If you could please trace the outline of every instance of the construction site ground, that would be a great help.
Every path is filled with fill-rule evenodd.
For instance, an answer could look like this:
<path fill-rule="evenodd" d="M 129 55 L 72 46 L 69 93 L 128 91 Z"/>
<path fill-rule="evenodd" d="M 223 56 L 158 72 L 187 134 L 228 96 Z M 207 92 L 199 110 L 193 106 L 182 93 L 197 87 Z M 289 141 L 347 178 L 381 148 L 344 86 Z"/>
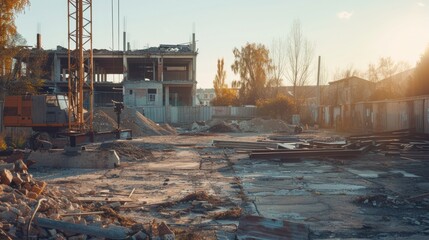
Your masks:
<path fill-rule="evenodd" d="M 380 153 L 370 152 L 355 158 L 330 158 L 326 157 L 282 160 L 278 159 L 264 160 L 250 159 L 248 154 L 212 146 L 212 140 L 254 141 L 265 138 L 268 134 L 244 133 L 227 133 L 221 134 L 173 135 L 144 137 L 122 142 L 121 163 L 119 167 L 107 170 L 73 169 L 52 169 L 42 168 L 30 169 L 34 177 L 47 182 L 49 186 L 68 189 L 78 196 L 90 197 L 103 196 L 110 198 L 131 196 L 132 202 L 127 202 L 120 207 L 120 214 L 131 218 L 140 223 L 148 223 L 155 219 L 166 222 L 169 226 L 185 231 L 184 239 L 234 239 L 240 215 L 256 215 L 305 224 L 310 228 L 310 239 L 427 239 L 429 235 L 429 204 L 424 197 L 415 197 L 429 192 L 429 162 L 424 159 L 417 159 L 392 156 L 388 157 Z M 331 136 L 337 134 L 321 130 L 311 134 L 322 136 Z M 198 193 L 206 198 L 197 198 Z M 100 147 L 95 144 L 89 147 Z M 131 145 L 137 147 L 127 149 Z"/>

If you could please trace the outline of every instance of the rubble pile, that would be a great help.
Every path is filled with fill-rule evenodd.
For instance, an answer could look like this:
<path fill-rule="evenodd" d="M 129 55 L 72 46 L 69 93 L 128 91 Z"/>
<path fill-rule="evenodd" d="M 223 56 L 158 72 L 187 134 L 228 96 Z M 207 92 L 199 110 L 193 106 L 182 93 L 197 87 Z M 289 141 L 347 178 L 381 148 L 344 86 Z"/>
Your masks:
<path fill-rule="evenodd" d="M 244 132 L 254 132 L 261 133 L 278 132 L 282 132 L 293 133 L 294 129 L 290 127 L 289 126 L 289 125 L 282 120 L 278 119 L 270 119 L 266 120 L 261 118 L 255 118 L 251 120 L 243 121 L 239 122 L 239 129 Z"/>
<path fill-rule="evenodd" d="M 153 222 L 149 225 L 138 223 L 117 213 L 123 202 L 113 202 L 106 198 L 104 200 L 84 201 L 79 200 L 79 195 L 77 191 L 67 188 L 63 189 L 50 187 L 43 181 L 36 181 L 28 171 L 27 167 L 22 160 L 18 160 L 14 163 L 8 163 L 0 162 L 0 239 L 10 240 L 17 239 L 66 239 L 70 240 L 89 239 L 128 239 L 141 240 L 156 237 L 163 239 L 175 239 L 174 232 L 164 223 Z"/>
<path fill-rule="evenodd" d="M 160 125 L 154 122 L 136 110 L 135 109 L 125 108 L 121 113 L 120 117 L 121 121 L 120 128 L 125 129 L 131 129 L 134 137 L 150 136 L 159 135 L 169 135 L 176 134 L 176 130 L 167 124 Z M 97 108 L 94 113 L 94 129 L 97 131 L 111 131 L 117 128 L 117 116 L 113 108 Z"/>
<path fill-rule="evenodd" d="M 114 150 L 120 155 L 121 159 L 121 161 L 127 160 L 128 161 L 150 161 L 153 157 L 153 156 L 152 152 L 143 148 L 140 148 L 126 141 L 116 141 L 114 142 L 108 142 L 102 143 L 99 147 L 99 149 L 103 149 Z"/>
<path fill-rule="evenodd" d="M 216 133 L 231 132 L 250 132 L 265 133 L 280 132 L 293 133 L 295 126 L 291 127 L 283 121 L 278 119 L 273 119 L 265 120 L 261 118 L 256 118 L 251 120 L 239 121 L 241 122 L 235 121 L 227 122 L 222 120 L 216 119 L 212 120 L 208 122 L 201 121 L 192 123 L 191 125 L 187 127 L 188 130 L 194 132 L 212 132 Z"/>
<path fill-rule="evenodd" d="M 0 166 L 3 166 L 0 173 L 0 180 L 1 186 L 5 187 L 11 187 L 18 193 L 22 195 L 32 199 L 36 199 L 44 190 L 46 186 L 46 182 L 41 181 L 37 181 L 33 179 L 31 174 L 28 173 L 28 168 L 26 164 L 25 164 L 21 158 L 13 163 L 5 164 L 6 163 L 1 164 L 0 162 Z"/>

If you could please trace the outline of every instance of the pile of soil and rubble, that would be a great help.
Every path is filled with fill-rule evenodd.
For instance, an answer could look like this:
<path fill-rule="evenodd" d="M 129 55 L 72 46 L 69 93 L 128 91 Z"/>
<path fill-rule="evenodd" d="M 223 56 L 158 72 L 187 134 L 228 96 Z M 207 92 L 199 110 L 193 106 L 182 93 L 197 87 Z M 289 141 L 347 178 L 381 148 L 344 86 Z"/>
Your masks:
<path fill-rule="evenodd" d="M 293 133 L 294 129 L 287 124 L 287 123 L 282 120 L 278 119 L 267 119 L 267 120 L 260 118 L 256 118 L 247 121 L 243 121 L 239 122 L 239 127 L 241 131 L 246 132 L 268 133 L 271 132 L 282 132 Z"/>
<path fill-rule="evenodd" d="M 270 119 L 266 120 L 261 118 L 255 118 L 251 120 L 239 121 L 231 121 L 229 122 L 215 119 L 207 122 L 202 121 L 200 122 L 195 122 L 185 128 L 192 132 L 211 132 L 215 133 L 232 132 L 250 132 L 265 133 L 280 132 L 293 133 L 295 129 L 282 120 L 278 119 Z"/>
<path fill-rule="evenodd" d="M 102 143 L 99 147 L 99 149 L 103 149 L 114 150 L 118 153 L 121 158 L 121 160 L 134 161 L 150 161 L 153 159 L 153 155 L 151 151 L 147 150 L 142 147 L 138 147 L 128 142 L 124 141 L 116 141 L 112 142 L 108 142 Z"/>
<path fill-rule="evenodd" d="M 0 162 L 0 239 L 10 240 L 15 239 L 145 239 L 149 238 L 174 239 L 175 234 L 165 223 L 153 221 L 149 224 L 136 223 L 133 219 L 122 216 L 117 212 L 124 202 L 120 200 L 116 202 L 108 201 L 111 199 L 105 197 L 100 200 L 94 196 L 93 201 L 79 200 L 79 192 L 67 188 L 63 189 L 50 187 L 43 181 L 37 181 L 28 173 L 28 169 L 22 160 L 18 160 L 11 164 Z M 86 196 L 83 198 L 92 200 Z"/>
<path fill-rule="evenodd" d="M 123 129 L 131 129 L 134 137 L 150 136 L 159 135 L 172 135 L 176 134 L 176 130 L 167 124 L 160 125 L 154 122 L 136 110 L 135 109 L 125 108 L 122 112 L 120 117 L 121 119 L 121 123 L 120 127 Z M 93 122 L 94 130 L 99 132 L 104 131 L 109 131 L 113 130 L 117 128 L 117 116 L 113 109 L 114 108 L 97 108 L 94 112 L 94 120 Z"/>

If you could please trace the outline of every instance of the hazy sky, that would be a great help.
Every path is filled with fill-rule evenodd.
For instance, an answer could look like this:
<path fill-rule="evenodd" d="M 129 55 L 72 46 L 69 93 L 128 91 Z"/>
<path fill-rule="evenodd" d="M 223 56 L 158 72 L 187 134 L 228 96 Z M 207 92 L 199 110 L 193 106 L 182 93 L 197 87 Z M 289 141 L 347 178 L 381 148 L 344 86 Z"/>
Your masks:
<path fill-rule="evenodd" d="M 197 69 L 198 88 L 211 88 L 216 71 L 217 58 L 224 58 L 227 71 L 227 83 L 238 78 L 229 69 L 233 61 L 232 48 L 244 46 L 247 42 L 263 43 L 269 48 L 274 38 L 286 38 L 293 20 L 299 19 L 305 36 L 315 45 L 315 56 L 321 55 L 323 64 L 328 70 L 331 82 L 335 71 L 347 68 L 349 66 L 365 71 L 369 63 L 374 63 L 381 57 L 389 56 L 396 61 L 406 61 L 413 67 L 429 43 L 429 0 L 213 0 L 184 0 L 180 1 L 166 0 L 149 1 L 141 0 L 120 0 L 120 28 L 121 36 L 125 26 L 132 49 L 142 48 L 164 44 L 180 44 L 189 42 L 195 29 L 198 50 Z M 54 49 L 58 44 L 67 47 L 67 0 L 31 0 L 31 6 L 22 14 L 18 15 L 16 21 L 18 30 L 30 45 L 35 45 L 37 32 L 42 33 L 42 44 L 45 49 Z M 112 0 L 93 0 L 93 48 L 112 49 Z M 117 24 L 118 0 L 114 0 L 115 49 L 118 48 Z M 313 67 L 316 73 L 316 56 Z M 289 84 L 285 79 L 284 84 Z"/>

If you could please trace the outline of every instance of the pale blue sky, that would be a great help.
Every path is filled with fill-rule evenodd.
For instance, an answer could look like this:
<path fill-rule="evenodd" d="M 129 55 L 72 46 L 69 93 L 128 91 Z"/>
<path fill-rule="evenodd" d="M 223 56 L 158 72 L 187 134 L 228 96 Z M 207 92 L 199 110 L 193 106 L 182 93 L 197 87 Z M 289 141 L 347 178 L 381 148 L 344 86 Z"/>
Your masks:
<path fill-rule="evenodd" d="M 262 43 L 269 47 L 274 38 L 286 38 L 293 20 L 300 19 L 305 37 L 315 44 L 315 56 L 321 55 L 323 63 L 332 77 L 335 71 L 350 66 L 365 71 L 369 63 L 375 63 L 378 58 L 390 56 L 394 61 L 405 61 L 414 66 L 429 43 L 429 0 L 210 0 L 184 0 L 180 1 L 166 0 L 149 1 L 139 0 L 120 0 L 120 31 L 122 36 L 125 17 L 128 39 L 133 49 L 162 44 L 179 44 L 189 42 L 194 28 L 195 30 L 198 50 L 197 73 L 198 88 L 210 88 L 216 72 L 216 62 L 218 58 L 224 58 L 227 69 L 227 82 L 239 77 L 233 75 L 230 69 L 233 59 L 232 48 L 244 46 L 248 42 Z M 30 45 L 35 45 L 39 25 L 42 36 L 42 44 L 45 49 L 53 49 L 58 45 L 67 46 L 67 0 L 31 0 L 31 6 L 16 18 L 18 30 Z M 111 0 L 93 0 L 93 48 L 112 48 L 111 29 Z M 115 10 L 114 20 L 117 25 L 117 4 L 118 0 L 114 0 Z M 118 48 L 117 27 L 114 28 L 116 50 Z M 316 60 L 313 67 L 316 72 Z"/>

